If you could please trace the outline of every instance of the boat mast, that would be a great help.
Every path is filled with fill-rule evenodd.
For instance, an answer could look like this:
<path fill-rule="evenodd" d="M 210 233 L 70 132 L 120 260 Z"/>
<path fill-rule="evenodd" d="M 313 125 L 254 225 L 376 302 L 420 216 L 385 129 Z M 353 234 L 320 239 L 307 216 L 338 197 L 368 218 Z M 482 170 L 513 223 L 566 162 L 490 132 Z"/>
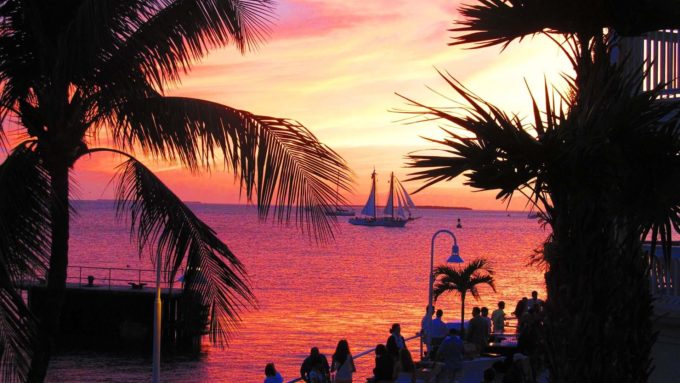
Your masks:
<path fill-rule="evenodd" d="M 395 173 L 391 172 L 390 185 L 390 195 L 393 196 L 394 196 L 394 174 Z M 390 201 L 391 205 L 391 214 L 393 221 L 394 219 L 394 205 L 393 200 L 394 202 L 394 197 L 392 197 Z"/>
<path fill-rule="evenodd" d="M 339 208 L 338 202 L 339 204 L 339 181 L 340 175 L 338 170 L 336 186 L 336 200 L 335 207 L 336 211 L 337 211 L 341 210 Z"/>
<path fill-rule="evenodd" d="M 373 209 L 373 218 L 376 219 L 377 219 L 377 202 L 375 196 L 373 199 L 374 204 Z M 376 188 L 376 176 L 375 167 L 372 174 L 372 175 L 373 190 L 375 194 Z"/>

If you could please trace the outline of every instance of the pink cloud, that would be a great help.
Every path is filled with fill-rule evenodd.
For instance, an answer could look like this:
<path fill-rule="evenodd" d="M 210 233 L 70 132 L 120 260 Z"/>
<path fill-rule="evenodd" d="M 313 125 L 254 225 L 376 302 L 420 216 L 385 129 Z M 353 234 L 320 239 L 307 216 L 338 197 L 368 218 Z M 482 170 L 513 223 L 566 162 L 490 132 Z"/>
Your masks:
<path fill-rule="evenodd" d="M 373 9 L 355 7 L 344 4 L 332 4 L 324 2 L 305 0 L 296 0 L 284 3 L 277 9 L 278 21 L 272 29 L 273 39 L 281 39 L 312 36 L 322 36 L 337 30 L 348 29 L 367 24 L 380 24 L 398 17 L 398 13 L 386 11 L 378 13 Z"/>

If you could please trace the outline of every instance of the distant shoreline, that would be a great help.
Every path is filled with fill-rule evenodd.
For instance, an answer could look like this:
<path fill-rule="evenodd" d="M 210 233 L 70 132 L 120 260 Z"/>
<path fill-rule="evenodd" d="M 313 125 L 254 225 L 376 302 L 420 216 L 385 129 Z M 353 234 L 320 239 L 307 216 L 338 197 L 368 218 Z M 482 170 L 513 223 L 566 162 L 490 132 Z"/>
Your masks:
<path fill-rule="evenodd" d="M 425 205 L 423 206 L 416 206 L 416 209 L 427 210 L 434 210 L 438 209 L 445 210 L 473 211 L 478 212 L 497 212 L 513 216 L 518 214 L 526 217 L 528 210 L 485 209 L 480 209 L 463 206 L 452 206 L 430 205 Z M 229 203 L 207 202 L 192 200 L 188 201 L 182 201 L 187 204 L 195 206 L 199 205 L 206 206 L 239 206 L 257 208 L 256 204 L 252 203 Z M 108 203 L 116 204 L 116 200 L 103 198 L 101 199 L 69 199 L 73 203 L 83 202 Z M 346 205 L 342 207 L 352 208 L 358 211 L 364 206 L 362 205 Z"/>
<path fill-rule="evenodd" d="M 428 205 L 427 205 L 423 205 L 425 206 L 417 206 L 416 209 L 437 209 L 456 210 L 473 210 L 473 209 L 469 207 L 451 206 Z"/>
<path fill-rule="evenodd" d="M 422 206 L 416 206 L 416 209 L 433 209 L 456 210 L 463 210 L 470 211 L 474 210 L 473 208 L 461 206 L 451 206 L 429 205 Z M 256 206 L 251 204 L 243 203 L 208 203 L 199 201 L 183 200 L 184 203 L 189 204 L 221 205 L 248 206 Z M 114 203 L 117 201 L 113 199 L 72 199 L 71 202 L 101 202 Z M 362 208 L 358 205 L 349 205 L 349 207 L 356 208 Z"/>

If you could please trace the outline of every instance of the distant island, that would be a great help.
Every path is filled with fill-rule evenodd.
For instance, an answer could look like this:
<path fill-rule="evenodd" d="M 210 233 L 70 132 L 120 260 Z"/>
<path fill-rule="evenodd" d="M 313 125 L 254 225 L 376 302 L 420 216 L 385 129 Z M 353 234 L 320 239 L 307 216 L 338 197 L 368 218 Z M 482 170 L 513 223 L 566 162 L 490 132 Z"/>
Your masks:
<path fill-rule="evenodd" d="M 417 208 L 420 209 L 437 209 L 458 210 L 472 210 L 474 209 L 468 207 L 450 206 L 427 205 L 422 206 L 419 205 Z"/>
<path fill-rule="evenodd" d="M 71 202 L 95 202 L 112 203 L 116 203 L 119 201 L 115 199 L 100 198 L 98 199 L 70 199 Z M 182 200 L 183 203 L 188 204 L 202 204 L 204 203 L 200 201 L 190 200 Z M 227 203 L 223 205 L 232 205 L 229 203 Z M 222 204 L 220 203 L 215 203 L 218 204 Z M 240 204 L 235 204 L 238 205 Z"/>

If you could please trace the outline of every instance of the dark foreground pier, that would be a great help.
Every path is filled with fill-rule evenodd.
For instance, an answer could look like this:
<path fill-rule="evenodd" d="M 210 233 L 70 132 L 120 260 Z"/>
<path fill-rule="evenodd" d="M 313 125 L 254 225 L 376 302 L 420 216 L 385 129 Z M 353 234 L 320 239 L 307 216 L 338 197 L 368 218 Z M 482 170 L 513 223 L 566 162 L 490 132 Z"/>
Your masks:
<path fill-rule="evenodd" d="M 152 348 L 155 290 L 155 281 L 150 277 L 154 272 L 150 270 L 112 269 L 75 267 L 77 276 L 69 278 L 66 288 L 57 344 L 59 349 L 133 350 L 146 351 Z M 162 309 L 162 346 L 165 351 L 193 353 L 200 351 L 200 338 L 205 332 L 207 321 L 207 310 L 194 300 L 184 294 L 181 281 L 173 287 L 165 283 L 161 285 Z M 43 284 L 37 281 L 24 284 L 29 306 L 33 312 L 38 312 L 47 298 L 47 291 Z"/>

